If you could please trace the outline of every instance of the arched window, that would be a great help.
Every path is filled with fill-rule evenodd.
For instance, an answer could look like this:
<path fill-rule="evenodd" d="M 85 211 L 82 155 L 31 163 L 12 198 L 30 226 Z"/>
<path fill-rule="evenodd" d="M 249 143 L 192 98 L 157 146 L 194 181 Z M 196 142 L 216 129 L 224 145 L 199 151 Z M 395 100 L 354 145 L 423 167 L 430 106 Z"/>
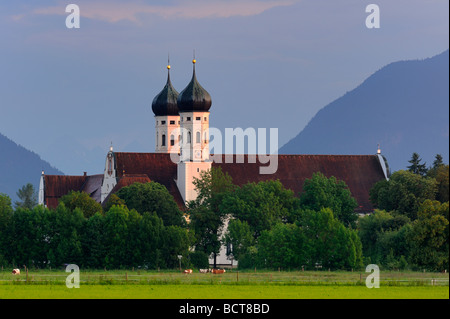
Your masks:
<path fill-rule="evenodd" d="M 201 134 L 198 130 L 196 133 L 196 143 L 201 143 Z"/>
<path fill-rule="evenodd" d="M 162 134 L 162 142 L 161 146 L 166 146 L 166 135 L 164 134 Z"/>
<path fill-rule="evenodd" d="M 174 146 L 175 142 L 175 140 L 174 135 L 171 135 L 170 140 L 170 145 L 173 146 Z"/>
<path fill-rule="evenodd" d="M 191 133 L 192 132 L 188 131 L 187 142 L 189 145 L 191 142 Z"/>
<path fill-rule="evenodd" d="M 112 158 L 112 154 L 109 154 L 108 157 L 108 175 L 111 176 L 113 172 L 113 165 Z"/>

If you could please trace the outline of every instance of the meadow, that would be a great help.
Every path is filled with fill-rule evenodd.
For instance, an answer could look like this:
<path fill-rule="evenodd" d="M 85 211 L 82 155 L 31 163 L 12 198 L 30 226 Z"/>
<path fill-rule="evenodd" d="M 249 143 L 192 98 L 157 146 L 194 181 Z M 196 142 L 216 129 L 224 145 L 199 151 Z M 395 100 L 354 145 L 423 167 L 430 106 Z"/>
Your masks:
<path fill-rule="evenodd" d="M 80 271 L 80 288 L 66 288 L 66 279 L 69 274 L 62 270 L 29 270 L 28 274 L 22 270 L 21 275 L 15 276 L 5 270 L 0 272 L 0 299 L 449 299 L 449 273 L 407 272 L 380 272 L 380 288 L 367 288 L 365 283 L 368 272 L 321 271 L 229 271 L 221 275 L 199 273 L 185 274 L 174 271 L 117 270 L 113 271 Z"/>

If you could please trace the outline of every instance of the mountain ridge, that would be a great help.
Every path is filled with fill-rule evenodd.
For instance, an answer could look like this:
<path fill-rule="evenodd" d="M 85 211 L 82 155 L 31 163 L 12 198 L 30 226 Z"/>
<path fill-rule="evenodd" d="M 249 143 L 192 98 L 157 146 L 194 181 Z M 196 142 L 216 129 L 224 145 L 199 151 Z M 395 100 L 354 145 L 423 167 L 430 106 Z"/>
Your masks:
<path fill-rule="evenodd" d="M 0 193 L 3 193 L 9 196 L 13 202 L 18 199 L 16 193 L 21 187 L 30 182 L 38 191 L 40 174 L 42 170 L 47 174 L 64 175 L 64 173 L 54 167 L 35 153 L 16 143 L 6 136 L 0 133 Z"/>
<path fill-rule="evenodd" d="M 448 90 L 449 76 L 449 51 L 447 50 L 430 58 L 392 62 L 375 72 L 354 89 L 348 92 L 319 110 L 302 131 L 279 149 L 279 154 L 375 154 L 378 143 L 393 170 L 404 169 L 413 152 L 419 153 L 429 166 L 436 154 L 441 153 L 448 162 L 449 96 Z"/>

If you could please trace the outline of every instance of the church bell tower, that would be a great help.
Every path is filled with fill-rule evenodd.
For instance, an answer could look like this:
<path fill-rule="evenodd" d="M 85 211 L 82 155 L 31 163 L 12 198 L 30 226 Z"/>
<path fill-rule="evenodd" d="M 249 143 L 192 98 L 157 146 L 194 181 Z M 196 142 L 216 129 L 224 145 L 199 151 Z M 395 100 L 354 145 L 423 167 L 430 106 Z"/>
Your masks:
<path fill-rule="evenodd" d="M 197 81 L 195 69 L 196 61 L 194 57 L 193 62 L 193 73 L 192 78 L 188 85 L 178 96 L 177 102 L 180 119 L 180 160 L 177 167 L 177 182 L 178 188 L 184 201 L 194 200 L 197 196 L 193 183 L 194 178 L 199 178 L 202 171 L 210 170 L 212 162 L 209 159 L 209 110 L 212 104 L 211 96 Z"/>
<path fill-rule="evenodd" d="M 180 118 L 177 103 L 177 99 L 179 94 L 172 85 L 170 78 L 170 63 L 167 66 L 168 73 L 167 78 L 167 83 L 159 94 L 154 97 L 152 104 L 152 109 L 155 116 L 155 127 L 156 131 L 155 148 L 155 152 L 160 153 L 179 153 L 179 140 L 180 136 L 179 134 Z"/>

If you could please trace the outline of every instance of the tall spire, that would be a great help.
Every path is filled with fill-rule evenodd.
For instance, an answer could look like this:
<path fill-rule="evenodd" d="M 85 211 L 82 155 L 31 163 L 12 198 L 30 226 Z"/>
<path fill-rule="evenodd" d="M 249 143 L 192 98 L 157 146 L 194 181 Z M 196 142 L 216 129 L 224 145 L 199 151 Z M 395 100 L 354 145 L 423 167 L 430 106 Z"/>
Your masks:
<path fill-rule="evenodd" d="M 170 67 L 171 69 L 170 62 L 170 56 L 168 52 L 168 58 L 167 69 L 168 71 L 167 84 L 171 84 L 170 79 Z"/>

